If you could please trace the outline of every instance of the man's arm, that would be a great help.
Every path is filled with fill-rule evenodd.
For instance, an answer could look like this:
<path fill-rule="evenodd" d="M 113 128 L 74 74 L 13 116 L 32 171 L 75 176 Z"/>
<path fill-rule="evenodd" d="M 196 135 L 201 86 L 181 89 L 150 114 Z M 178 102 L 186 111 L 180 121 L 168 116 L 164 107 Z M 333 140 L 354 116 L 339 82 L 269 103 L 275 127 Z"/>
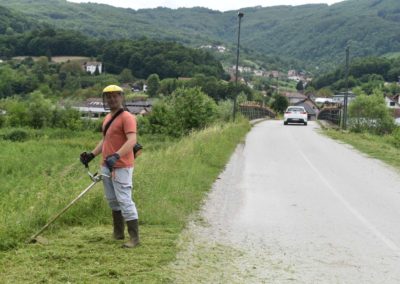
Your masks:
<path fill-rule="evenodd" d="M 132 151 L 133 148 L 136 143 L 137 138 L 136 133 L 132 132 L 127 134 L 126 133 L 127 139 L 127 140 L 122 146 L 116 153 L 121 157 L 127 154 Z"/>
<path fill-rule="evenodd" d="M 105 138 L 101 139 L 99 143 L 97 145 L 92 152 L 94 155 L 95 156 L 96 156 L 102 152 L 102 148 L 104 139 Z"/>

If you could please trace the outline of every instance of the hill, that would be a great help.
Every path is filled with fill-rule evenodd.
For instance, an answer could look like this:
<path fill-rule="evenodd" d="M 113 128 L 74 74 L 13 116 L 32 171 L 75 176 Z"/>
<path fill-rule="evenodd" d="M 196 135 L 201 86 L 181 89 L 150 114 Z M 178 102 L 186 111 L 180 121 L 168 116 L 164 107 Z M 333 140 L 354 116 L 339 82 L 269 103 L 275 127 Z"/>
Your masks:
<path fill-rule="evenodd" d="M 19 13 L 0 6 L 0 11 L 2 11 L 0 39 L 0 59 L 8 59 L 18 56 L 45 56 L 49 57 L 58 56 L 82 56 L 96 58 L 102 61 L 104 66 L 108 73 L 119 74 L 125 69 L 129 69 L 137 78 L 146 78 L 153 73 L 157 73 L 161 78 L 172 77 L 191 77 L 197 74 L 203 74 L 220 78 L 227 77 L 220 62 L 208 52 L 204 50 L 190 48 L 178 43 L 145 38 L 134 40 L 106 40 L 84 35 L 78 31 L 56 28 L 46 23 L 40 23 L 30 18 L 26 19 Z"/>
<path fill-rule="evenodd" d="M 256 51 L 255 56 L 279 56 L 285 59 L 295 59 L 304 62 L 309 66 L 330 67 L 343 61 L 345 44 L 351 40 L 352 56 L 380 55 L 400 51 L 400 32 L 397 27 L 400 21 L 400 0 L 348 0 L 330 6 L 322 4 L 296 6 L 258 7 L 242 9 L 245 15 L 242 22 L 241 45 L 244 52 Z M 236 42 L 237 22 L 236 11 L 220 12 L 202 8 L 189 8 L 172 9 L 164 8 L 133 10 L 92 3 L 86 4 L 69 3 L 64 0 L 16 0 L 12 1 L 0 0 L 0 4 L 22 12 L 29 17 L 64 28 L 78 30 L 87 35 L 109 39 L 126 38 L 135 39 L 145 37 L 170 40 L 197 47 L 204 44 L 228 44 L 233 50 Z"/>

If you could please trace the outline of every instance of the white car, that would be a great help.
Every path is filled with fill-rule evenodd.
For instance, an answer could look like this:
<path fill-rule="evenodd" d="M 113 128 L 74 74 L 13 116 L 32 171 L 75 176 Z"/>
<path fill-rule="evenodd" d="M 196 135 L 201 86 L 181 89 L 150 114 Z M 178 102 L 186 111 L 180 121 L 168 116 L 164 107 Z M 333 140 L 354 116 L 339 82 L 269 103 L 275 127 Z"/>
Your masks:
<path fill-rule="evenodd" d="M 284 115 L 284 125 L 288 125 L 288 123 L 302 123 L 305 125 L 307 125 L 308 117 L 308 115 L 304 107 L 300 106 L 289 106 L 285 112 Z"/>

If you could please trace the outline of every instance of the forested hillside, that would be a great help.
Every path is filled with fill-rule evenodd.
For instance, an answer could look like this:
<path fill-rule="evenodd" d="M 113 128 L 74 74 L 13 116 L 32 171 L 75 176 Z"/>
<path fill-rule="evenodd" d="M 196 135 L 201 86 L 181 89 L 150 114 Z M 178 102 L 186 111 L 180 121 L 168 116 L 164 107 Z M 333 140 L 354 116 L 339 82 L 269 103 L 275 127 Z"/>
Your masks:
<path fill-rule="evenodd" d="M 121 73 L 123 69 L 127 68 L 138 78 L 146 78 L 153 73 L 157 73 L 161 78 L 185 76 L 190 77 L 200 73 L 221 78 L 225 76 L 222 66 L 211 54 L 205 51 L 188 48 L 178 43 L 146 39 L 134 40 L 111 40 L 97 39 L 86 36 L 77 31 L 55 29 L 46 24 L 39 24 L 34 21 L 23 20 L 23 16 L 2 7 L 3 15 L 1 19 L 3 30 L 0 34 L 0 57 L 5 59 L 15 56 L 39 56 L 76 55 L 97 58 L 103 62 L 107 71 L 116 74 Z"/>
<path fill-rule="evenodd" d="M 352 56 L 382 55 L 387 53 L 400 51 L 400 32 L 398 28 L 400 20 L 400 0 L 348 0 L 330 6 L 326 5 L 281 6 L 264 8 L 260 7 L 243 9 L 245 16 L 242 23 L 241 44 L 244 50 L 255 50 L 270 56 L 280 56 L 284 59 L 296 59 L 305 62 L 310 66 L 329 67 L 343 61 L 345 45 L 351 40 Z M 236 41 L 237 23 L 236 11 L 220 12 L 202 8 L 182 9 L 170 9 L 164 8 L 136 10 L 118 8 L 96 4 L 80 4 L 70 3 L 63 0 L 16 0 L 12 1 L 0 0 L 0 4 L 7 6 L 22 12 L 33 18 L 65 28 L 78 30 L 87 35 L 106 38 L 128 38 L 135 39 L 145 36 L 150 38 L 174 40 L 192 46 L 213 43 L 224 43 L 234 47 Z"/>
<path fill-rule="evenodd" d="M 349 79 L 348 84 L 349 88 L 353 88 L 353 92 L 356 87 L 361 89 L 365 94 L 372 94 L 375 89 L 382 89 L 386 93 L 392 93 L 393 95 L 400 92 L 400 88 L 397 84 L 400 77 L 400 58 L 391 59 L 379 57 L 366 57 L 364 58 L 357 58 L 352 61 L 349 67 Z M 333 71 L 320 76 L 314 80 L 309 86 L 318 90 L 324 88 L 324 89 L 328 88 L 333 91 L 346 91 L 345 68 L 342 66 Z"/>

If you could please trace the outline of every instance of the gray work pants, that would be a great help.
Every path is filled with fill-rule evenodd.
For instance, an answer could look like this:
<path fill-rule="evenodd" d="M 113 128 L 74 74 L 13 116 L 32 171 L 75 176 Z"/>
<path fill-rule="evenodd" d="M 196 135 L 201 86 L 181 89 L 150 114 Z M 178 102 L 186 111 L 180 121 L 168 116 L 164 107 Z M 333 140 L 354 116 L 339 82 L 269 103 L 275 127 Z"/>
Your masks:
<path fill-rule="evenodd" d="M 109 178 L 103 176 L 104 193 L 110 207 L 113 211 L 121 211 L 123 217 L 125 221 L 129 221 L 133 220 L 138 219 L 138 213 L 135 204 L 132 199 L 132 188 L 133 168 L 114 168 L 111 173 L 107 167 L 102 167 L 102 173 L 111 177 Z"/>

